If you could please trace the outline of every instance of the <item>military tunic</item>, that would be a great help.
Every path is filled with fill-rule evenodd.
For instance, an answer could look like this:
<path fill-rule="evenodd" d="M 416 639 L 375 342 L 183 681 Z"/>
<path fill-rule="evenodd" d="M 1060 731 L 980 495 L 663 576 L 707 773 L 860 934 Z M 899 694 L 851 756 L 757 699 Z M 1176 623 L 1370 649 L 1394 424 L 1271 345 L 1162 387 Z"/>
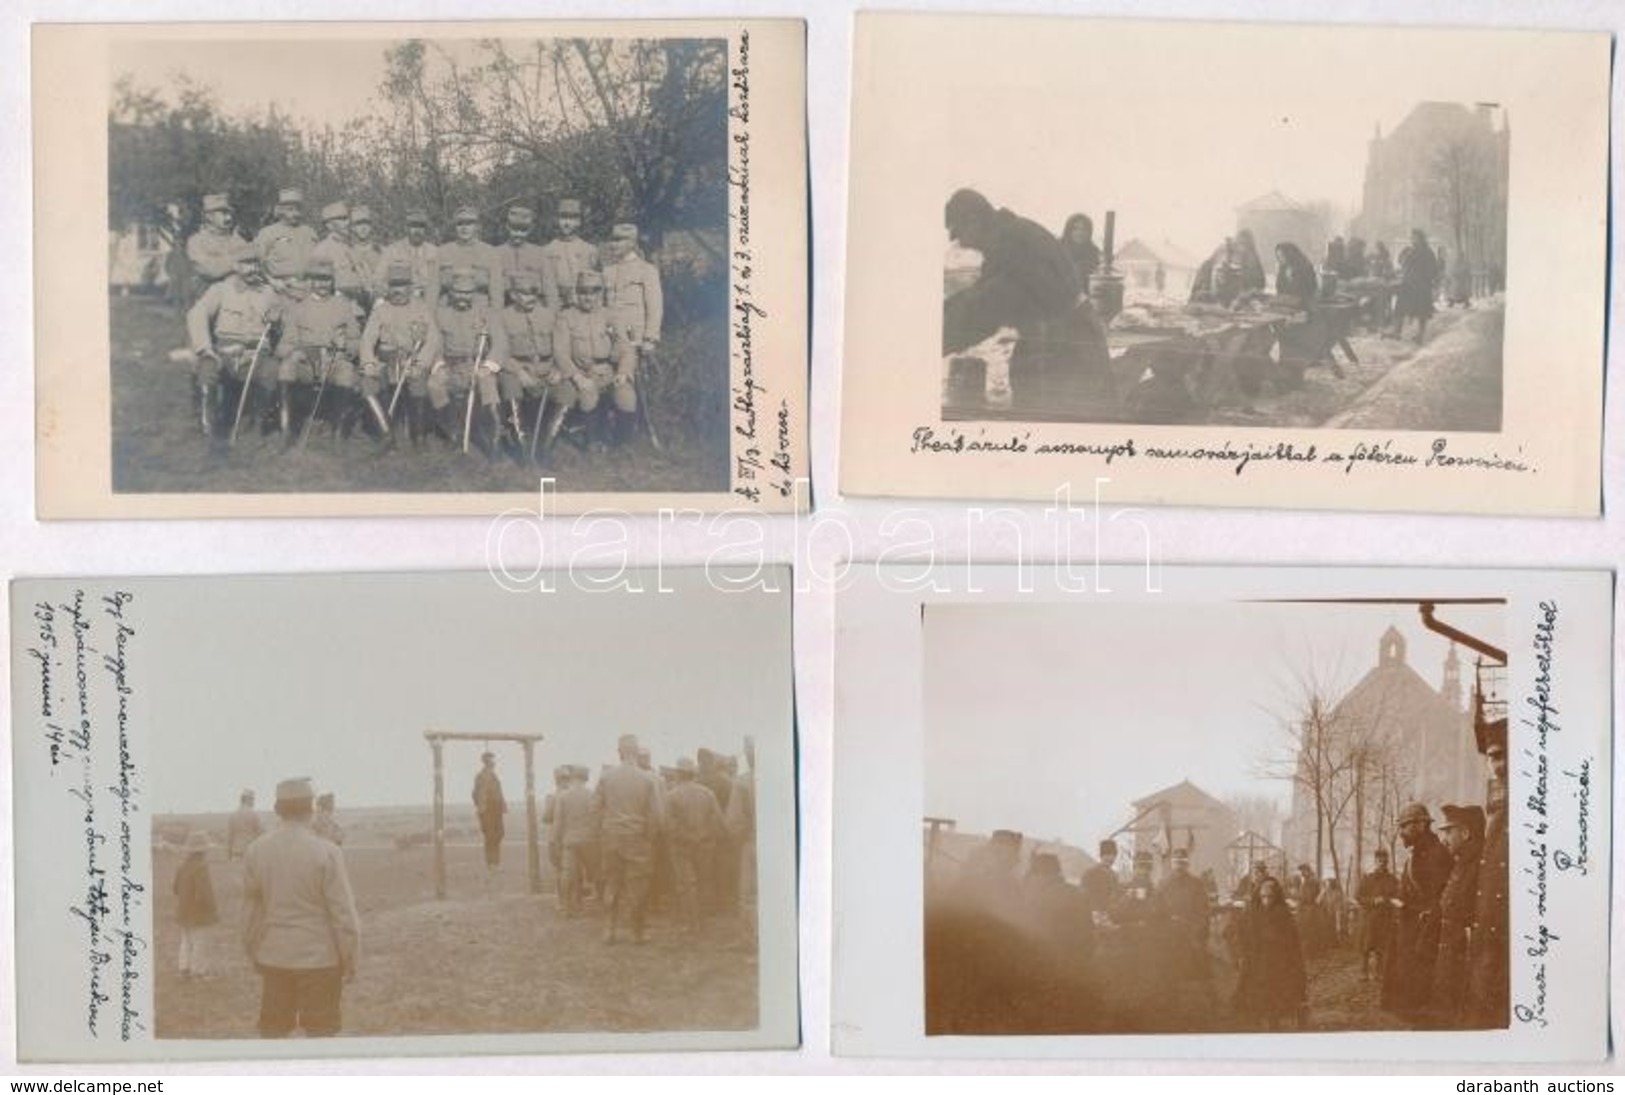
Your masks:
<path fill-rule="evenodd" d="M 629 919 L 635 935 L 642 933 L 654 856 L 654 841 L 664 827 L 663 804 L 655 780 L 633 763 L 627 762 L 608 772 L 599 781 L 594 800 L 600 817 L 603 867 L 610 890 L 609 926 L 612 933 L 624 915 Z"/>
<path fill-rule="evenodd" d="M 1404 1013 L 1425 1006 L 1430 994 L 1438 941 L 1439 898 L 1451 873 L 1452 857 L 1437 836 L 1430 831 L 1413 847 L 1400 879 L 1399 898 L 1403 904 L 1398 911 L 1396 936 L 1386 960 L 1382 997 L 1383 1007 Z"/>
<path fill-rule="evenodd" d="M 1508 816 L 1504 803 L 1491 809 L 1476 879 L 1472 933 L 1468 953 L 1467 1022 L 1474 1029 L 1496 1029 L 1508 1025 L 1510 1001 L 1508 920 L 1509 914 Z"/>
<path fill-rule="evenodd" d="M 1439 910 L 1439 941 L 1433 974 L 1432 1007 L 1439 1022 L 1448 1028 L 1466 1027 L 1467 951 L 1473 928 L 1474 906 L 1478 888 L 1477 879 L 1483 842 L 1474 838 L 1459 851 L 1454 853 L 1451 872 L 1440 897 Z"/>
<path fill-rule="evenodd" d="M 370 292 L 368 276 L 359 261 L 353 244 L 328 235 L 313 247 L 310 257 L 312 261 L 323 259 L 332 264 L 335 292 L 358 302 L 366 292 Z"/>
<path fill-rule="evenodd" d="M 561 873 L 561 902 L 568 913 L 579 911 L 584 882 L 591 871 L 587 858 L 598 841 L 599 818 L 593 796 L 584 785 L 577 784 L 557 794 L 555 798 L 551 842 L 558 853 Z"/>
<path fill-rule="evenodd" d="M 384 249 L 378 266 L 379 282 L 376 287 L 376 294 L 382 298 L 388 287 L 381 282 L 390 265 L 397 262 L 408 265 L 412 272 L 413 294 L 420 298 L 428 298 L 433 302 L 438 299 L 439 290 L 438 275 L 439 268 L 437 245 L 427 242 L 414 246 L 405 238 L 394 242 Z"/>
<path fill-rule="evenodd" d="M 322 378 L 322 372 L 331 364 L 328 383 L 344 388 L 356 388 L 358 378 L 355 364 L 361 335 L 361 315 L 359 307 L 353 300 L 334 294 L 323 297 L 312 294 L 288 307 L 279 344 L 282 357 L 279 378 L 286 383 L 318 383 Z"/>
<path fill-rule="evenodd" d="M 268 324 L 274 324 L 281 316 L 281 303 L 275 291 L 268 286 L 252 286 L 235 275 L 209 287 L 187 313 L 188 339 L 197 358 L 197 378 L 204 384 L 212 384 L 223 370 L 236 376 L 247 371 L 251 356 Z M 255 374 L 264 384 L 274 384 L 273 370 L 256 368 Z M 211 351 L 219 357 L 206 356 Z"/>
<path fill-rule="evenodd" d="M 565 305 L 573 304 L 578 275 L 583 271 L 600 269 L 599 248 L 578 237 L 568 239 L 560 238 L 552 240 L 541 249 L 551 275 L 543 280 L 544 293 L 551 284 L 554 294 L 547 302 L 556 310 Z"/>
<path fill-rule="evenodd" d="M 617 409 L 628 414 L 636 409 L 635 390 L 630 382 L 618 382 L 623 377 L 630 381 L 635 371 L 635 354 L 630 343 L 616 335 L 612 317 L 602 307 L 589 312 L 576 307 L 568 307 L 560 314 L 554 337 L 555 354 L 561 368 L 575 383 L 579 391 L 579 404 L 583 411 L 590 412 L 597 408 L 602 391 L 609 391 Z"/>
<path fill-rule="evenodd" d="M 514 274 L 521 271 L 528 271 L 536 275 L 541 289 L 541 296 L 544 301 L 555 298 L 556 292 L 548 285 L 553 274 L 542 247 L 526 240 L 518 244 L 506 243 L 496 247 L 499 258 L 505 285 L 511 286 Z"/>
<path fill-rule="evenodd" d="M 387 287 L 384 280 L 388 269 L 382 262 L 383 251 L 378 243 L 370 240 L 365 242 L 353 241 L 350 246 L 351 257 L 361 277 L 361 289 L 368 299 L 382 296 Z"/>
<path fill-rule="evenodd" d="M 476 385 L 481 406 L 496 404 L 498 396 L 494 374 L 482 366 L 476 379 L 474 361 L 482 334 L 488 337 L 484 358 L 484 363 L 501 365 L 509 356 L 504 324 L 494 321 L 496 313 L 477 297 L 466 310 L 449 304 L 441 305 L 435 312 L 441 338 L 444 367 L 435 371 L 428 381 L 428 394 L 436 410 L 446 406 L 452 395 L 466 393 L 472 382 Z"/>
<path fill-rule="evenodd" d="M 311 254 L 317 242 L 315 231 L 307 224 L 291 225 L 281 221 L 275 221 L 262 228 L 255 238 L 254 244 L 266 273 L 270 278 L 285 279 L 301 275 L 307 268 Z"/>
<path fill-rule="evenodd" d="M 544 387 L 548 388 L 551 397 L 562 402 L 575 401 L 575 389 L 554 362 L 553 339 L 557 321 L 552 310 L 542 304 L 525 311 L 514 305 L 503 310 L 502 316 L 509 352 L 497 380 L 502 400 L 515 400 L 540 394 Z"/>
<path fill-rule="evenodd" d="M 412 298 L 402 305 L 381 298 L 374 306 L 361 338 L 360 355 L 364 389 L 373 395 L 373 389 L 387 383 L 391 395 L 402 378 L 397 369 L 407 368 L 407 391 L 414 397 L 426 397 L 429 368 L 441 357 L 440 333 L 432 307 L 421 299 Z"/>
<path fill-rule="evenodd" d="M 235 271 L 236 253 L 241 241 L 234 231 L 220 232 L 206 226 L 189 237 L 186 246 L 186 254 L 196 276 L 202 284 L 201 289 L 222 280 Z"/>
<path fill-rule="evenodd" d="M 617 327 L 623 336 L 635 342 L 660 339 L 663 320 L 663 297 L 659 272 L 653 264 L 635 254 L 630 254 L 605 269 L 606 305 L 614 315 Z"/>
<path fill-rule="evenodd" d="M 665 806 L 669 829 L 669 848 L 679 912 L 684 921 L 692 923 L 699 917 L 699 882 L 712 867 L 718 846 L 725 834 L 724 820 L 715 796 L 708 788 L 694 781 L 678 782 L 666 795 Z"/>
<path fill-rule="evenodd" d="M 506 285 L 501 258 L 494 247 L 482 241 L 467 243 L 454 240 L 438 246 L 436 258 L 437 266 L 436 282 L 442 295 L 448 293 L 453 271 L 459 268 L 468 268 L 474 273 L 476 298 L 500 308 L 505 300 Z"/>

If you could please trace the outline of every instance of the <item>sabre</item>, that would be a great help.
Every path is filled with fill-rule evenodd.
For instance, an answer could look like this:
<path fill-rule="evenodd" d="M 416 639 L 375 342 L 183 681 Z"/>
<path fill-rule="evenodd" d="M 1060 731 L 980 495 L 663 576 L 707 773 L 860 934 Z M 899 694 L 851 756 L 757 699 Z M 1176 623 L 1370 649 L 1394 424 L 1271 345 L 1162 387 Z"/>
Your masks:
<path fill-rule="evenodd" d="M 302 430 L 297 443 L 298 447 L 302 448 L 308 439 L 318 414 L 324 392 L 337 356 L 332 350 L 323 350 L 325 364 L 310 414 Z"/>
<path fill-rule="evenodd" d="M 478 382 L 478 373 L 484 359 L 488 343 L 488 334 L 481 333 L 477 342 L 465 415 L 464 432 L 462 438 L 462 452 L 466 454 L 469 450 L 474 405 Z"/>
<path fill-rule="evenodd" d="M 651 350 L 646 350 L 640 346 L 639 351 L 640 367 L 633 380 L 634 391 L 637 401 L 637 414 L 639 423 L 645 432 L 652 448 L 658 452 L 663 452 L 663 445 L 648 414 L 647 405 L 648 388 L 643 382 L 645 365 L 652 370 L 654 366 L 654 356 Z"/>
<path fill-rule="evenodd" d="M 398 401 L 410 371 L 417 363 L 417 359 L 425 342 L 425 337 L 420 337 L 416 342 L 404 366 L 400 366 L 400 376 L 394 388 L 388 407 L 388 417 L 393 421 Z"/>
<path fill-rule="evenodd" d="M 258 358 L 263 350 L 274 321 L 268 318 L 254 350 L 241 390 L 232 427 L 228 439 L 228 446 L 234 445 L 252 382 Z"/>

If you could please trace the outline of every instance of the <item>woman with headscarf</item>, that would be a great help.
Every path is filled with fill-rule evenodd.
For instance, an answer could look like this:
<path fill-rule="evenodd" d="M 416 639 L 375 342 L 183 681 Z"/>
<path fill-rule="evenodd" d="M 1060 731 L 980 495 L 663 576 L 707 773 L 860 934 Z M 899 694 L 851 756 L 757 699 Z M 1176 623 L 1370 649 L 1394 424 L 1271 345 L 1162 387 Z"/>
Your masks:
<path fill-rule="evenodd" d="M 1402 337 L 1405 320 L 1412 318 L 1418 320 L 1417 343 L 1422 343 L 1428 321 L 1434 313 L 1435 286 L 1439 275 L 1438 259 L 1421 229 L 1413 229 L 1410 243 L 1401 254 L 1398 262 L 1400 282 L 1393 316 L 1394 325 L 1390 333 L 1394 337 Z"/>
<path fill-rule="evenodd" d="M 1292 298 L 1281 302 L 1307 311 L 1317 298 L 1318 282 L 1313 265 L 1301 249 L 1291 242 L 1281 242 L 1275 250 L 1278 265 L 1275 290 L 1277 297 Z"/>
<path fill-rule="evenodd" d="M 1235 1000 L 1235 1009 L 1240 1016 L 1264 1030 L 1274 1031 L 1294 1022 L 1308 1000 L 1302 950 L 1297 927 L 1279 882 L 1273 878 L 1267 878 L 1257 886 L 1254 902 L 1242 916 L 1241 970 Z"/>
<path fill-rule="evenodd" d="M 1082 292 L 1088 294 L 1090 279 L 1099 268 L 1102 256 L 1100 250 L 1093 240 L 1093 221 L 1087 214 L 1077 213 L 1066 219 L 1060 239 L 1063 247 L 1077 275 Z"/>

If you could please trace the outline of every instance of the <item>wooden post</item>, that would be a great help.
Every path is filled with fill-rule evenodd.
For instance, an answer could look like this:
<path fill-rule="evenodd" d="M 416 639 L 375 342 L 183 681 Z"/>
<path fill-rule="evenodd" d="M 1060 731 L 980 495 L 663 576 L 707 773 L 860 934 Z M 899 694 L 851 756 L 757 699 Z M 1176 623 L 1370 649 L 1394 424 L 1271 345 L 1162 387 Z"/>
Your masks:
<path fill-rule="evenodd" d="M 525 796 L 526 800 L 528 868 L 530 891 L 534 894 L 541 893 L 541 879 L 534 760 L 534 740 L 525 739 L 521 741 L 523 749 L 525 766 Z"/>
<path fill-rule="evenodd" d="M 433 829 L 435 897 L 443 900 L 446 896 L 446 877 L 444 835 L 444 797 L 443 742 L 439 737 L 431 737 L 430 742 L 433 758 Z"/>

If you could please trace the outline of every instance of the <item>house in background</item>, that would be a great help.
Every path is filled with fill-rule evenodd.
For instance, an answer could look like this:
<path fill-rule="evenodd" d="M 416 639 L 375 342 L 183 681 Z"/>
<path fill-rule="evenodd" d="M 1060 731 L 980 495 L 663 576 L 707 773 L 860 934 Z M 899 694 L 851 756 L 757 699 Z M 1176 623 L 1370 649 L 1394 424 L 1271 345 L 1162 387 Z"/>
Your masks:
<path fill-rule="evenodd" d="M 1273 191 L 1240 205 L 1236 210 L 1237 231 L 1251 230 L 1264 271 L 1272 278 L 1276 269 L 1275 248 L 1280 242 L 1295 243 L 1312 262 L 1318 263 L 1324 252 L 1327 236 L 1326 226 L 1318 212 L 1278 191 Z"/>
<path fill-rule="evenodd" d="M 1201 262 L 1168 240 L 1153 243 L 1137 237 L 1126 242 L 1113 257 L 1113 266 L 1125 280 L 1125 300 L 1131 302 L 1169 300 L 1183 302 L 1189 298 L 1194 275 Z"/>
<path fill-rule="evenodd" d="M 1118 834 L 1128 834 L 1133 853 L 1150 852 L 1156 865 L 1154 876 L 1160 879 L 1170 868 L 1169 861 L 1176 847 L 1189 851 L 1191 872 L 1199 876 L 1210 869 L 1216 879 L 1223 879 L 1229 871 L 1228 846 L 1239 830 L 1236 814 L 1223 803 L 1187 779 L 1131 802 L 1132 819 L 1118 830 Z"/>

